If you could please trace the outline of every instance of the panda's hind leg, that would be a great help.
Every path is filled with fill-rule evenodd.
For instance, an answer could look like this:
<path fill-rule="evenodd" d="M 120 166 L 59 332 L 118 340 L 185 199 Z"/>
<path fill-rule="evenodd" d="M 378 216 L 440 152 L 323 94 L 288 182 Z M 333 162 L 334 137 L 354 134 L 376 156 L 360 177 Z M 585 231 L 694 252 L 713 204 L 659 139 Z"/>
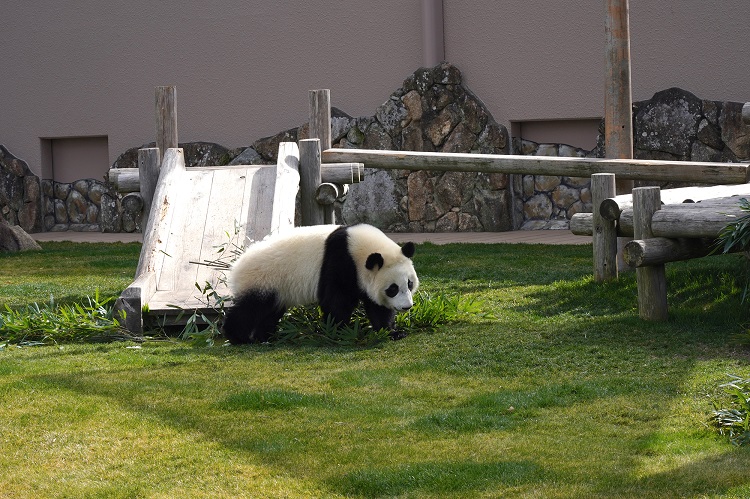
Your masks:
<path fill-rule="evenodd" d="M 234 304 L 226 310 L 223 328 L 225 337 L 233 344 L 261 343 L 267 341 L 275 330 L 279 321 L 285 312 L 285 308 L 279 304 L 276 293 L 263 291 L 251 291 L 235 299 Z"/>

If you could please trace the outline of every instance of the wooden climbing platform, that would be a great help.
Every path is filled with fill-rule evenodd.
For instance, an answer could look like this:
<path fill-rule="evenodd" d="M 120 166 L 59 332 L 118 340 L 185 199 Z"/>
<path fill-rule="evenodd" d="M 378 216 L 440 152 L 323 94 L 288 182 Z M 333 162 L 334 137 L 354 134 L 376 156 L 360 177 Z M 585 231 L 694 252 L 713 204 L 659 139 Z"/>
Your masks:
<path fill-rule="evenodd" d="M 211 310 L 200 290 L 208 281 L 221 295 L 228 292 L 222 281 L 221 270 L 204 262 L 220 259 L 219 247 L 231 242 L 241 245 L 293 227 L 295 199 L 299 184 L 299 152 L 295 143 L 281 143 L 277 165 L 259 166 L 186 167 L 182 149 L 172 148 L 165 152 L 147 225 L 135 280 L 120 296 L 117 307 L 126 313 L 125 325 L 130 332 L 142 333 L 144 313 L 166 323 L 184 321 L 196 310 Z"/>

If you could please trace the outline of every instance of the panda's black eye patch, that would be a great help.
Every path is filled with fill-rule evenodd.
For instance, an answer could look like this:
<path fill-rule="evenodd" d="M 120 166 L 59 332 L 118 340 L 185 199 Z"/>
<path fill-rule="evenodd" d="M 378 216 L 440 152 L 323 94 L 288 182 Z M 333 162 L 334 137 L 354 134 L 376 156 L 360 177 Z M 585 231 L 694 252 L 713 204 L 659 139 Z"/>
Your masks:
<path fill-rule="evenodd" d="M 391 298 L 395 297 L 398 293 L 399 292 L 399 288 L 397 284 L 393 283 L 387 288 L 385 292 L 387 296 Z"/>
<path fill-rule="evenodd" d="M 411 291 L 413 289 L 414 283 L 410 280 L 408 280 L 408 289 Z"/>

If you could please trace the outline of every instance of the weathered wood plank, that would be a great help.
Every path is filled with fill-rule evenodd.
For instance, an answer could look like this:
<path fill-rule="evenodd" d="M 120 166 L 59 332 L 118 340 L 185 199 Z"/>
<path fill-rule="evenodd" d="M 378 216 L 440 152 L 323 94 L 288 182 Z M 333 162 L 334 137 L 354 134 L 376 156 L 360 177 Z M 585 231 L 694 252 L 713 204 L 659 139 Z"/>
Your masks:
<path fill-rule="evenodd" d="M 243 218 L 242 208 L 244 203 L 245 189 L 249 177 L 253 176 L 259 168 L 249 168 L 233 170 L 214 170 L 205 217 L 206 221 L 200 240 L 199 258 L 193 262 L 204 262 L 218 259 L 221 255 L 218 251 L 218 247 L 229 240 L 227 234 L 233 235 L 235 226 L 242 225 Z M 196 263 L 196 272 L 195 283 L 203 287 L 207 281 L 213 286 L 217 286 L 222 273 L 216 268 Z M 241 233 L 237 235 L 243 239 L 245 227 L 240 227 Z"/>
<path fill-rule="evenodd" d="M 142 227 L 146 228 L 154 197 L 154 195 L 158 182 L 160 167 L 158 148 L 143 148 L 138 151 L 139 190 L 143 199 Z"/>
<path fill-rule="evenodd" d="M 595 173 L 614 173 L 618 178 L 638 180 L 652 180 L 694 182 L 712 184 L 732 184 L 748 182 L 748 164 L 722 163 L 590 158 L 551 157 L 514 155 L 487 155 L 483 154 L 369 150 L 357 149 L 329 149 L 322 152 L 323 162 L 362 162 L 369 168 L 446 171 L 474 171 L 488 173 L 536 174 L 581 177 L 588 177 Z"/>
<path fill-rule="evenodd" d="M 177 204 L 167 236 L 167 240 L 162 257 L 161 271 L 157 271 L 157 290 L 171 290 L 194 286 L 197 276 L 197 266 L 189 262 L 199 260 L 202 235 L 206 227 L 211 185 L 215 172 L 191 168 L 187 169 L 178 188 L 183 200 Z"/>
<path fill-rule="evenodd" d="M 180 179 L 181 174 L 185 169 L 184 157 L 182 149 L 170 148 L 165 153 L 158 184 L 154 196 L 152 211 L 143 235 L 143 243 L 136 274 L 136 276 L 148 271 L 155 272 L 157 256 L 163 251 L 163 243 L 161 234 L 165 233 L 171 223 L 172 216 L 180 194 L 175 191 Z"/>
<path fill-rule="evenodd" d="M 272 212 L 272 229 L 270 233 L 282 233 L 294 227 L 296 207 L 296 197 L 301 185 L 300 166 L 300 152 L 297 144 L 293 142 L 282 142 L 279 146 L 274 192 L 272 198 L 273 207 Z"/>

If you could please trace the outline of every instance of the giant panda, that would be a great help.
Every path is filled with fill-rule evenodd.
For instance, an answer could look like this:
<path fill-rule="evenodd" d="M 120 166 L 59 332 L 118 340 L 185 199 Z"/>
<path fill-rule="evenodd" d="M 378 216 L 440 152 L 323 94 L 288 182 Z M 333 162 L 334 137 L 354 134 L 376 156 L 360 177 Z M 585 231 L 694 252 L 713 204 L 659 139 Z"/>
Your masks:
<path fill-rule="evenodd" d="M 395 313 L 413 307 L 413 294 L 420 284 L 411 259 L 415 251 L 414 243 L 409 243 L 399 246 L 378 229 L 365 223 L 351 226 L 324 225 L 294 228 L 282 235 L 273 236 L 251 245 L 232 266 L 228 278 L 228 284 L 234 300 L 233 305 L 227 309 L 223 327 L 226 338 L 233 344 L 264 342 L 268 340 L 287 308 L 318 302 L 325 317 L 332 319 L 334 323 L 347 323 L 361 299 L 373 329 L 387 328 L 395 340 L 401 335 L 394 328 Z"/>

